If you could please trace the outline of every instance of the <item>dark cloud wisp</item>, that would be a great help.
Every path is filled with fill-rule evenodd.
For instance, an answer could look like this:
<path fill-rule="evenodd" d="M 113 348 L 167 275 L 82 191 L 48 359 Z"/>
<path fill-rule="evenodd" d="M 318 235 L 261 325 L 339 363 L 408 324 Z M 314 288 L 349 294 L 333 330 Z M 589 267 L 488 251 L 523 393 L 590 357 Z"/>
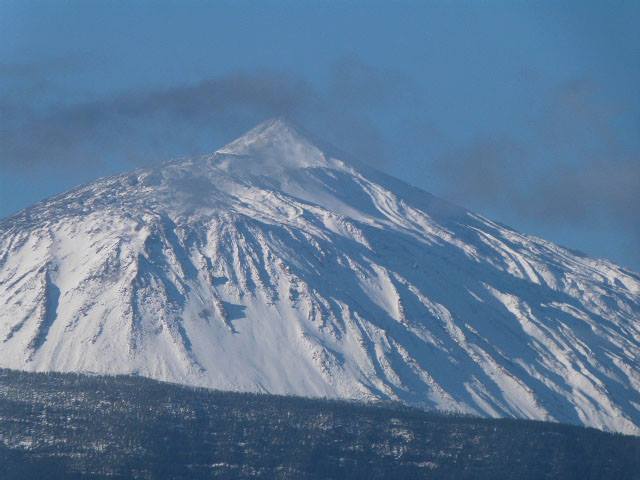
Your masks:
<path fill-rule="evenodd" d="M 332 75 L 329 88 L 323 90 L 295 75 L 269 70 L 231 73 L 207 79 L 197 83 L 157 89 L 132 91 L 88 102 L 55 105 L 47 108 L 37 108 L 27 103 L 17 104 L 9 99 L 0 99 L 0 163 L 5 168 L 32 168 L 44 163 L 79 165 L 113 155 L 120 155 L 141 163 L 174 155 L 200 153 L 216 146 L 269 117 L 286 116 L 313 131 L 318 129 L 331 141 L 372 162 L 381 162 L 384 145 L 373 120 L 373 108 L 385 101 L 380 91 L 393 92 L 399 82 L 397 78 L 367 66 L 354 59 L 348 59 L 338 64 Z"/>

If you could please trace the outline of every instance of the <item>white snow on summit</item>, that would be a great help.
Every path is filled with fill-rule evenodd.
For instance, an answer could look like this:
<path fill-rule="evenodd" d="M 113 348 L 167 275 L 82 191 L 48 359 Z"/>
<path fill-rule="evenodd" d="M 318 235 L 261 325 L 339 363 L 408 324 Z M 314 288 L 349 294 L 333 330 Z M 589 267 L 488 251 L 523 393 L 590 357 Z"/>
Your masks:
<path fill-rule="evenodd" d="M 364 399 L 396 399 L 410 404 L 487 415 L 554 420 L 640 434 L 640 276 L 607 261 L 590 259 L 546 241 L 519 233 L 367 167 L 338 160 L 282 120 L 268 121 L 210 156 L 171 163 L 97 181 L 38 204 L 0 222 L 0 367 L 37 371 L 45 370 L 139 374 L 168 381 L 233 390 Z"/>

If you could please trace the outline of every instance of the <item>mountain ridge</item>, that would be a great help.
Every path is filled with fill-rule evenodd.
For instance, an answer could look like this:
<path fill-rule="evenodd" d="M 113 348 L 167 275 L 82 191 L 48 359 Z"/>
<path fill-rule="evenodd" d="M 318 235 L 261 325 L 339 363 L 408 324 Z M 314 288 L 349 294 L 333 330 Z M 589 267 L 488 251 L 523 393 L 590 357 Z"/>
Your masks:
<path fill-rule="evenodd" d="M 0 222 L 0 367 L 28 370 L 91 371 L 102 373 L 137 373 L 157 379 L 221 389 L 361 399 L 395 399 L 414 405 L 479 414 L 565 421 L 629 433 L 640 433 L 640 324 L 639 277 L 609 261 L 588 259 L 544 240 L 519 233 L 367 167 L 335 158 L 283 120 L 268 121 L 210 155 L 101 179 L 38 204 Z"/>

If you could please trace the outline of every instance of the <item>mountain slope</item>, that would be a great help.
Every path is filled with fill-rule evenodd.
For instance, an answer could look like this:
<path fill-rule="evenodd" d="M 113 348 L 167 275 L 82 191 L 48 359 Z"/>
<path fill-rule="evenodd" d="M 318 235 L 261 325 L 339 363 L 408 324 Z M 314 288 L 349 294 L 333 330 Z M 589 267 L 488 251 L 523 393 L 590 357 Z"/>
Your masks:
<path fill-rule="evenodd" d="M 367 399 L 396 399 L 410 404 L 487 415 L 564 421 L 629 433 L 640 433 L 640 277 L 607 261 L 590 259 L 538 238 L 523 235 L 361 165 L 341 161 L 280 120 L 268 121 L 209 157 L 173 162 L 154 168 L 103 179 L 41 203 L 0 222 L 0 366 L 14 369 L 132 373 L 175 382 L 231 390 Z"/>

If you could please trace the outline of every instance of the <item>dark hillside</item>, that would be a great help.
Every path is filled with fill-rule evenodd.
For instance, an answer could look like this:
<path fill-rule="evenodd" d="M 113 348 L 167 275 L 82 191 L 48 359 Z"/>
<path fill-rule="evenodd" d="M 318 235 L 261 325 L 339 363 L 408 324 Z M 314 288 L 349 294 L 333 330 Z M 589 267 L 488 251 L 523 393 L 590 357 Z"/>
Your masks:
<path fill-rule="evenodd" d="M 606 433 L 597 430 L 550 423 L 515 420 L 491 420 L 426 412 L 394 405 L 374 406 L 347 402 L 222 392 L 183 387 L 136 377 L 104 377 L 67 374 L 38 374 L 0 370 L 0 475 L 1 479 L 50 478 L 257 478 L 326 479 L 333 478 L 518 479 L 640 479 L 640 438 Z"/>

